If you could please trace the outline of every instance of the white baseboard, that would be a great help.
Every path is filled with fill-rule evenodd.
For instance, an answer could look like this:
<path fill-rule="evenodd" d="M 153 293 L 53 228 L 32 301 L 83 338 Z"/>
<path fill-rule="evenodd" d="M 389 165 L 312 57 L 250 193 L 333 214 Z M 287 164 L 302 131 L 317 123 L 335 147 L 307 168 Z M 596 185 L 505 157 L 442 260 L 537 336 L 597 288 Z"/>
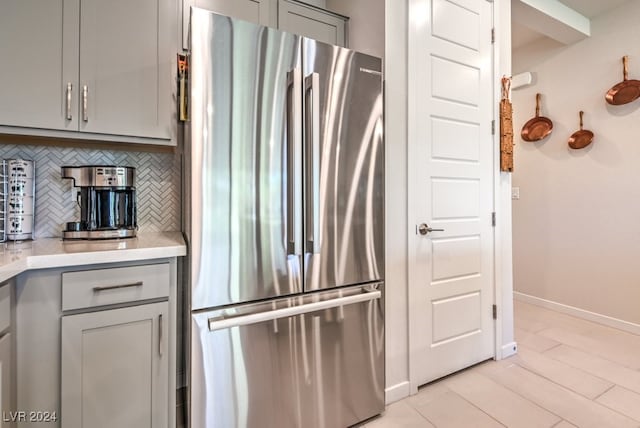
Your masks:
<path fill-rule="evenodd" d="M 400 400 L 410 395 L 410 383 L 407 381 L 405 381 L 392 386 L 385 389 L 385 404 L 388 405 L 392 403 Z"/>
<path fill-rule="evenodd" d="M 500 359 L 505 359 L 513 355 L 517 354 L 517 342 L 514 341 L 509 343 L 502 346 L 501 351 Z"/>
<path fill-rule="evenodd" d="M 514 291 L 514 299 L 549 309 L 579 318 L 594 322 L 635 334 L 640 336 L 640 324 L 630 322 L 578 308 L 552 301 Z"/>

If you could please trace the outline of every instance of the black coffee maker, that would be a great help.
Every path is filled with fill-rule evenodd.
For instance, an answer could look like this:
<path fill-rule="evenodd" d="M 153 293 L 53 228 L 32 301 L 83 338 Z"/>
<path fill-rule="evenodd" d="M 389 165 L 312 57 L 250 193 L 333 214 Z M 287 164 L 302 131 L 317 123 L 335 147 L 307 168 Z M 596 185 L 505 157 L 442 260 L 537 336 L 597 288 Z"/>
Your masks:
<path fill-rule="evenodd" d="M 99 239 L 128 238 L 136 236 L 137 224 L 135 178 L 135 168 L 119 166 L 82 166 L 78 167 L 64 166 L 61 169 L 62 178 L 70 178 L 74 180 L 74 186 L 79 188 L 77 196 L 77 201 L 80 207 L 81 218 L 79 222 L 69 222 L 63 232 L 63 239 Z"/>

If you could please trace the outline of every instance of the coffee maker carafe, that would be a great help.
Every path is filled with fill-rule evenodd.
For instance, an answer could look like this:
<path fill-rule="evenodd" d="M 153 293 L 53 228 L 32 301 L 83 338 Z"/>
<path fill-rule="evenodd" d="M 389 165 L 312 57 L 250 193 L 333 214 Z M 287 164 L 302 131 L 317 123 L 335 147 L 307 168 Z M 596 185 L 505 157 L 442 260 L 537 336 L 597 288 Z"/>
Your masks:
<path fill-rule="evenodd" d="M 77 167 L 63 166 L 61 170 L 62 178 L 70 178 L 74 180 L 74 186 L 79 188 L 77 196 L 77 201 L 80 207 L 81 219 L 75 222 L 69 222 L 63 233 L 63 239 L 99 239 L 128 238 L 136 236 L 137 224 L 135 178 L 135 168 L 118 166 L 83 166 Z"/>

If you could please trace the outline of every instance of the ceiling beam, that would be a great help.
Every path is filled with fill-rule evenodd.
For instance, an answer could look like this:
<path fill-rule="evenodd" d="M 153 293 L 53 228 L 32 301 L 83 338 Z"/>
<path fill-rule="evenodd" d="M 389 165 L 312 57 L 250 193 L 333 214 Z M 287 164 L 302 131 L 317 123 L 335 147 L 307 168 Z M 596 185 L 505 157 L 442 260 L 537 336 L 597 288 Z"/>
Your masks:
<path fill-rule="evenodd" d="M 512 19 L 522 25 L 564 44 L 572 44 L 590 36 L 590 19 L 556 0 L 512 0 Z"/>

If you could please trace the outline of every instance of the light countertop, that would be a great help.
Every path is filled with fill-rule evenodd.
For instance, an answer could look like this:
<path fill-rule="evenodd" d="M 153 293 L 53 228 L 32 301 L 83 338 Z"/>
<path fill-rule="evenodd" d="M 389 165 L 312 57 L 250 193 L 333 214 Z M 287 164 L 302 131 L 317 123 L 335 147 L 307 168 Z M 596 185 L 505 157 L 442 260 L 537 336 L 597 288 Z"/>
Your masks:
<path fill-rule="evenodd" d="M 146 260 L 182 256 L 186 255 L 186 245 L 181 232 L 159 232 L 157 233 L 139 233 L 136 238 L 98 241 L 64 241 L 60 238 L 49 238 L 20 242 L 8 242 L 0 244 L 0 282 L 7 280 L 27 270 L 106 263 Z"/>

